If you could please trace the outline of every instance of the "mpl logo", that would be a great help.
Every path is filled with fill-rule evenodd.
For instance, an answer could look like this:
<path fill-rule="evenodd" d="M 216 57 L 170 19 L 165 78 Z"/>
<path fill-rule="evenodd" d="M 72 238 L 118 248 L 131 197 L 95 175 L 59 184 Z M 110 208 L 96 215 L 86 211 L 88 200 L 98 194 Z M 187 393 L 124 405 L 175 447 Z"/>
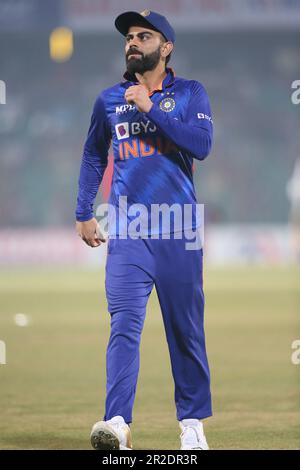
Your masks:
<path fill-rule="evenodd" d="M 131 123 L 126 122 L 120 123 L 115 126 L 116 133 L 118 140 L 121 140 L 127 138 L 131 135 L 137 135 L 142 133 L 146 134 L 155 132 L 158 128 L 149 120 L 145 122 L 142 121 L 138 122 L 129 122 Z"/>
<path fill-rule="evenodd" d="M 0 80 L 0 104 L 6 104 L 6 85 L 4 81 L 2 80 Z"/>
<path fill-rule="evenodd" d="M 122 114 L 131 111 L 136 110 L 136 106 L 129 104 L 124 104 L 126 105 L 117 106 L 116 109 L 116 114 Z"/>

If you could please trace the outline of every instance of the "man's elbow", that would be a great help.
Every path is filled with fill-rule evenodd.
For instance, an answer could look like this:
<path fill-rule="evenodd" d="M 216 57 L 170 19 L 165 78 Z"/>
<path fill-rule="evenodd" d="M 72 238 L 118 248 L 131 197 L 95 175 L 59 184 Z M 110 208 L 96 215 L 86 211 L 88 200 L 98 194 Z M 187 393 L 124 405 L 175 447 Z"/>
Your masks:
<path fill-rule="evenodd" d="M 202 139 L 201 144 L 201 151 L 195 155 L 195 158 L 199 160 L 203 160 L 207 158 L 209 155 L 211 151 L 212 147 L 212 139 L 210 135 L 206 135 L 204 139 Z"/>

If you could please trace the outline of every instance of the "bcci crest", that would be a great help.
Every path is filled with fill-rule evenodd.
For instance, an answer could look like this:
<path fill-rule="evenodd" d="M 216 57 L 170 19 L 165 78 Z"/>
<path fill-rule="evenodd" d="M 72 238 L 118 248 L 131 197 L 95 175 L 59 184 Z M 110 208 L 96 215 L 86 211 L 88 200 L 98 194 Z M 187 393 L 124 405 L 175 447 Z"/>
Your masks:
<path fill-rule="evenodd" d="M 140 14 L 145 17 L 145 16 L 149 16 L 150 15 L 150 11 L 148 10 L 143 10 Z"/>
<path fill-rule="evenodd" d="M 171 111 L 175 108 L 175 104 L 176 104 L 173 98 L 164 98 L 160 103 L 160 109 L 166 112 L 170 112 Z"/>

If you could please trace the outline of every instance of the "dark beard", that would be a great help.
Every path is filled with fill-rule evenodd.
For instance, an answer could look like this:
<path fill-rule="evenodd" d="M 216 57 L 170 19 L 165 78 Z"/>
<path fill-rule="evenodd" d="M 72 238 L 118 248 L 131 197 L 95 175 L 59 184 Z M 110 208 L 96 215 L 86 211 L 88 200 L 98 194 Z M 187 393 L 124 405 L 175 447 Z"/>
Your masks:
<path fill-rule="evenodd" d="M 146 72 L 155 69 L 159 62 L 160 58 L 160 46 L 158 49 L 152 53 L 147 55 L 141 55 L 141 58 L 136 59 L 132 58 L 128 60 L 129 53 L 134 53 L 134 50 L 128 51 L 126 58 L 126 64 L 128 73 L 133 77 L 136 72 L 142 75 Z"/>

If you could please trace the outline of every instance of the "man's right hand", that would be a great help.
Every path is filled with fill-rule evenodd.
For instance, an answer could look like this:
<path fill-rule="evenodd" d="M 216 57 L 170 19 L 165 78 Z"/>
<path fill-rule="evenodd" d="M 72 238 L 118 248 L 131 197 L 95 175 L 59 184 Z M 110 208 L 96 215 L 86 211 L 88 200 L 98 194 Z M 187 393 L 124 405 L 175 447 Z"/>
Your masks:
<path fill-rule="evenodd" d="M 93 218 L 88 221 L 84 222 L 76 221 L 76 230 L 79 237 L 88 245 L 92 247 L 96 247 L 101 245 L 101 243 L 105 243 L 106 241 L 103 235 L 100 230 L 99 225 L 96 219 L 97 218 Z"/>

